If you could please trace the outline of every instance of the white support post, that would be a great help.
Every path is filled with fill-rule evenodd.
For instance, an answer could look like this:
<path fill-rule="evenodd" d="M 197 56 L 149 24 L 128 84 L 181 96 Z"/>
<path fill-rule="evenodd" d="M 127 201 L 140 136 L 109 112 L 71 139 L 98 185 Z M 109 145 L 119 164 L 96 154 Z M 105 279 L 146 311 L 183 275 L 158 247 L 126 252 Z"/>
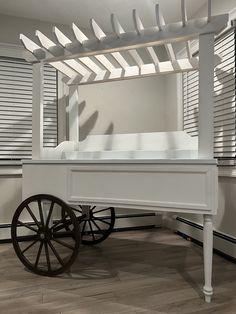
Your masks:
<path fill-rule="evenodd" d="M 65 84 L 63 81 L 63 77 L 64 77 L 61 72 L 58 72 L 58 144 L 66 140 L 66 99 Z"/>
<path fill-rule="evenodd" d="M 214 77 L 214 33 L 199 35 L 199 151 L 198 149 L 199 158 L 208 159 L 212 159 L 213 157 L 214 130 L 213 125 L 213 109 Z"/>
<path fill-rule="evenodd" d="M 43 147 L 43 63 L 38 63 L 33 65 L 33 86 L 32 109 L 32 159 L 41 159 L 42 155 Z"/>
<path fill-rule="evenodd" d="M 78 90 L 78 86 L 76 85 L 71 85 L 73 86 L 69 86 L 69 106 L 68 110 L 69 120 L 69 139 L 70 141 L 79 142 L 79 109 Z"/>
<path fill-rule="evenodd" d="M 204 273 L 205 281 L 204 285 L 203 290 L 205 297 L 205 301 L 208 303 L 212 302 L 211 301 L 211 296 L 213 295 L 212 280 L 212 267 L 213 247 L 213 228 L 212 215 L 203 215 L 204 220 L 203 233 L 203 241 L 204 261 Z"/>

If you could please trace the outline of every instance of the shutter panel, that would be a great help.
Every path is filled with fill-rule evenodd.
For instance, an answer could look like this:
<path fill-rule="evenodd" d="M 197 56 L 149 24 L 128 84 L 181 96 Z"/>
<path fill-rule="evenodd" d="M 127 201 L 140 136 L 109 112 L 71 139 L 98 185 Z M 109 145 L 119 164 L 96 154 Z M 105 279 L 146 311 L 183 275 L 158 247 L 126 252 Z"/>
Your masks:
<path fill-rule="evenodd" d="M 0 159 L 14 159 L 31 158 L 32 144 L 32 65 L 22 60 L 4 58 L 0 58 Z"/>
<path fill-rule="evenodd" d="M 235 41 L 235 29 L 232 29 L 215 42 L 215 53 L 220 55 L 222 59 L 222 63 L 216 67 L 214 75 L 214 156 L 218 158 L 235 158 L 236 152 L 236 105 L 235 101 L 236 89 L 235 82 L 236 84 L 235 68 L 236 64 Z M 192 136 L 198 136 L 198 96 L 199 92 L 198 81 L 198 71 L 183 74 L 183 105 L 184 115 L 183 113 L 184 130 Z"/>
<path fill-rule="evenodd" d="M 32 154 L 32 65 L 23 60 L 3 57 L 0 57 L 0 159 L 14 159 L 31 158 Z M 57 76 L 56 71 L 49 66 L 45 66 L 44 71 L 45 76 L 44 91 L 44 107 L 45 111 L 44 116 L 44 127 L 45 131 L 44 140 L 44 146 L 49 147 L 57 146 Z"/>

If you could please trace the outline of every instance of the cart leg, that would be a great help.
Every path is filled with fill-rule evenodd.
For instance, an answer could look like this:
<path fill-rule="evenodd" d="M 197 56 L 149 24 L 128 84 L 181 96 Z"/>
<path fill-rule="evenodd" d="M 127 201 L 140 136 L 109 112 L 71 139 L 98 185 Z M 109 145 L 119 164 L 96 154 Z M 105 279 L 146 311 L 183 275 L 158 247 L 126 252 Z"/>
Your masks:
<path fill-rule="evenodd" d="M 203 233 L 203 243 L 204 263 L 204 273 L 205 281 L 204 285 L 203 290 L 205 297 L 205 301 L 208 303 L 212 302 L 211 301 L 211 296 L 213 295 L 212 280 L 212 267 L 213 247 L 213 230 L 212 215 L 203 215 L 204 220 Z"/>

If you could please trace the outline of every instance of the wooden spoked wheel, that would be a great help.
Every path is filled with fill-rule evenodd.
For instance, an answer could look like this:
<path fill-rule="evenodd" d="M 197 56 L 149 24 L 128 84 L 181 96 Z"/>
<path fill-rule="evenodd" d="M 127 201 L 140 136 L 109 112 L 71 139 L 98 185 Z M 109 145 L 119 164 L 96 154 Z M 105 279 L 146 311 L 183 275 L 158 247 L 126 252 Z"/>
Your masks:
<path fill-rule="evenodd" d="M 25 266 L 31 271 L 39 275 L 54 276 L 62 273 L 68 270 L 77 256 L 80 243 L 80 233 L 79 224 L 73 211 L 68 205 L 58 198 L 50 195 L 39 194 L 29 197 L 20 204 L 15 213 L 12 222 L 11 233 L 13 246 L 18 257 Z M 62 210 L 64 214 L 62 218 L 61 215 Z"/>
<path fill-rule="evenodd" d="M 114 227 L 115 219 L 115 211 L 113 207 L 106 207 L 90 206 L 86 216 L 83 218 L 85 210 L 84 211 L 83 204 L 72 208 L 75 213 L 80 224 L 81 235 L 82 243 L 88 245 L 92 245 L 97 244 L 105 240 L 109 236 L 112 231 Z"/>

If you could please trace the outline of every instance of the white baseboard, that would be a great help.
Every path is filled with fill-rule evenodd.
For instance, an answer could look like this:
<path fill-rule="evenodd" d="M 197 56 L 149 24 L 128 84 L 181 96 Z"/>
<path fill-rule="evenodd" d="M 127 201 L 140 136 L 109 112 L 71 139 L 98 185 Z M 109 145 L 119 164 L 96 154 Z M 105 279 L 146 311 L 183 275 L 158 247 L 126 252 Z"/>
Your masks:
<path fill-rule="evenodd" d="M 115 229 L 136 228 L 149 227 L 153 226 L 154 227 L 161 227 L 162 223 L 162 214 L 148 213 L 147 214 L 143 214 L 133 215 L 132 214 L 126 215 L 120 215 L 116 216 L 115 227 Z"/>
<path fill-rule="evenodd" d="M 236 259 L 236 239 L 233 237 L 225 234 L 218 231 L 213 231 L 214 239 L 213 245 L 215 250 L 234 259 Z M 202 244 L 203 232 L 203 226 L 194 222 L 185 219 L 177 216 L 176 221 L 176 230 L 181 233 L 191 238 L 201 242 Z"/>

